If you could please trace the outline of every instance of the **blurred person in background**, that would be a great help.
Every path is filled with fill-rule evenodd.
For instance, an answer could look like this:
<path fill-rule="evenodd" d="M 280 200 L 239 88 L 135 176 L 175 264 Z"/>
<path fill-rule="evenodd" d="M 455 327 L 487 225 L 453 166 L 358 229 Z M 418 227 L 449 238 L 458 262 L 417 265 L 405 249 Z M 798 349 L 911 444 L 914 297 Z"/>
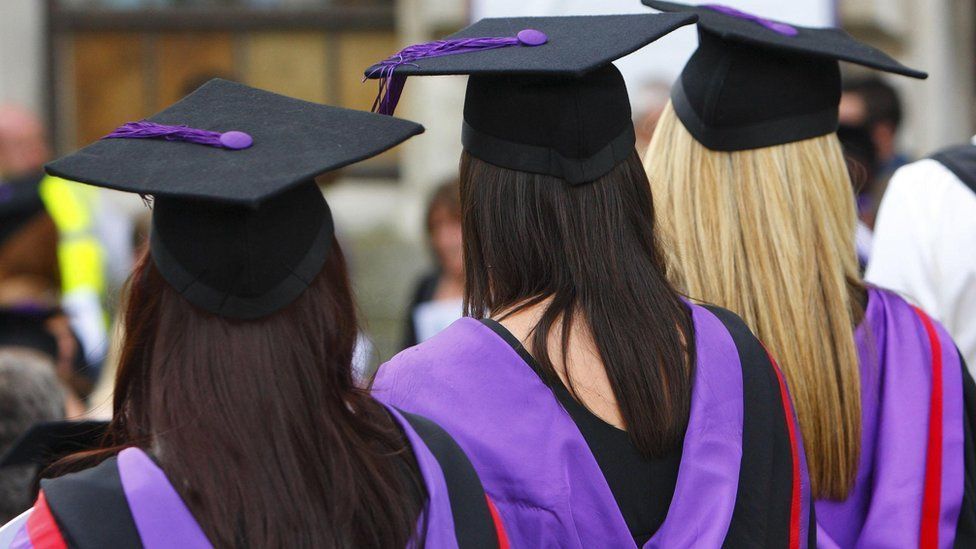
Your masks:
<path fill-rule="evenodd" d="M 865 132 L 873 145 L 875 170 L 859 189 L 857 202 L 859 216 L 868 228 L 873 228 L 878 206 L 885 191 L 888 179 L 900 167 L 909 162 L 909 158 L 898 150 L 898 133 L 903 117 L 902 103 L 897 90 L 883 79 L 875 75 L 852 78 L 844 82 L 839 111 L 839 126 Z"/>
<path fill-rule="evenodd" d="M 870 132 L 862 126 L 848 126 L 841 124 L 837 131 L 837 136 L 841 144 L 845 157 L 852 185 L 852 190 L 859 205 L 862 190 L 870 186 L 877 176 L 877 152 L 872 140 Z M 864 219 L 859 214 L 856 228 L 855 241 L 859 263 L 863 271 L 870 257 L 873 236 L 871 228 L 866 224 Z"/>
<path fill-rule="evenodd" d="M 32 510 L 0 530 L 13 538 L 4 548 L 81 547 L 321 547 L 504 547 L 504 534 L 471 464 L 450 437 L 432 421 L 385 406 L 354 385 L 352 362 L 359 322 L 344 255 L 335 237 L 332 212 L 313 179 L 314 175 L 374 156 L 423 131 L 422 126 L 402 120 L 301 101 L 224 80 L 214 80 L 150 120 L 125 124 L 107 138 L 46 166 L 49 171 L 71 179 L 153 196 L 151 237 L 130 278 L 122 313 L 124 327 L 111 422 L 102 448 L 73 455 L 53 465 Z"/>
<path fill-rule="evenodd" d="M 4 160 L 5 172 L 13 177 L 0 182 L 0 344 L 32 347 L 47 353 L 54 362 L 59 377 L 71 390 L 73 403 L 90 391 L 94 380 L 87 365 L 81 344 L 61 307 L 62 278 L 58 258 L 60 238 L 56 224 L 47 211 L 40 192 L 40 180 L 34 175 L 23 176 L 22 172 L 46 153 L 45 147 L 29 147 L 22 139 L 8 139 L 0 150 L 9 155 Z M 38 130 L 29 117 L 19 117 L 18 112 L 5 109 L 0 115 L 4 124 L 18 122 L 0 133 L 9 137 L 14 133 L 10 127 L 16 127 L 25 138 L 36 134 Z M 30 159 L 27 163 L 19 162 L 25 158 Z"/>
<path fill-rule="evenodd" d="M 873 252 L 866 274 L 868 281 L 897 291 L 939 319 L 953 336 L 972 371 L 976 376 L 976 141 L 939 151 L 930 157 L 902 167 L 891 179 L 879 210 L 874 239 Z"/>
<path fill-rule="evenodd" d="M 671 86 L 669 82 L 655 79 L 646 82 L 641 86 L 636 94 L 634 122 L 636 137 L 636 150 L 642 154 L 646 151 L 660 117 L 669 100 Z"/>
<path fill-rule="evenodd" d="M 102 307 L 106 297 L 106 250 L 102 238 L 104 234 L 116 235 L 118 231 L 106 227 L 113 218 L 109 209 L 99 209 L 99 193 L 93 189 L 80 189 L 61 179 L 45 175 L 42 168 L 50 154 L 42 124 L 32 113 L 13 105 L 2 105 L 0 109 L 0 189 L 8 188 L 6 194 L 12 194 L 11 187 L 19 186 L 24 194 L 36 194 L 43 209 L 55 229 L 58 287 L 58 304 L 65 312 L 71 328 L 82 344 L 78 350 L 84 359 L 83 373 L 93 384 L 98 378 L 98 373 L 107 348 L 107 318 Z"/>
<path fill-rule="evenodd" d="M 432 271 L 426 274 L 417 282 L 407 313 L 405 331 L 402 348 L 411 347 L 432 337 L 462 316 L 464 284 L 460 194 L 458 180 L 453 180 L 441 184 L 432 195 L 426 211 L 426 234 L 435 265 Z"/>
<path fill-rule="evenodd" d="M 915 78 L 927 77 L 837 28 L 802 28 L 717 6 L 690 6 L 655 0 L 643 0 L 654 8 L 699 13 L 699 46 L 686 65 L 644 160 L 655 197 L 661 201 L 661 228 L 668 241 L 673 283 L 685 294 L 727 307 L 741 315 L 782 364 L 797 411 L 815 500 L 817 547 L 976 547 L 976 428 L 976 387 L 948 333 L 935 320 L 890 291 L 864 283 L 859 271 L 854 240 L 857 216 L 848 166 L 837 135 L 842 61 Z"/>
<path fill-rule="evenodd" d="M 48 357 L 31 350 L 0 347 L 0 454 L 7 452 L 18 438 L 36 423 L 57 420 L 65 417 L 65 404 L 63 390 L 54 372 L 54 365 Z M 30 507 L 34 497 L 32 486 L 38 466 L 29 464 L 0 468 L 0 522 L 6 523 Z"/>

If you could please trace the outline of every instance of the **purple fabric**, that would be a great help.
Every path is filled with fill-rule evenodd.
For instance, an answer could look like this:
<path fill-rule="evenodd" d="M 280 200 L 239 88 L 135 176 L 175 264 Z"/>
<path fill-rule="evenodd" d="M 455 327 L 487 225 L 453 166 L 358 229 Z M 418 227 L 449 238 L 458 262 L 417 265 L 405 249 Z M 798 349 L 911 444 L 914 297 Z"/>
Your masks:
<path fill-rule="evenodd" d="M 128 122 L 101 139 L 119 138 L 134 139 L 159 139 L 186 142 L 221 148 L 239 149 L 249 147 L 251 143 L 250 136 L 242 132 L 233 131 L 229 132 L 231 139 L 221 139 L 225 134 L 218 132 L 192 128 L 182 125 L 165 125 L 144 120 L 136 122 Z"/>
<path fill-rule="evenodd" d="M 860 464 L 853 490 L 844 502 L 817 501 L 818 545 L 824 548 L 845 547 L 907 547 L 919 544 L 931 387 L 931 347 L 923 325 L 910 305 L 892 292 L 871 288 L 865 318 L 855 335 L 860 356 L 862 411 L 862 438 Z M 963 430 L 962 367 L 954 344 L 943 328 L 933 320 L 942 346 L 943 374 L 943 469 L 939 547 L 952 547 L 963 494 L 964 465 L 963 460 L 964 435 Z"/>
<path fill-rule="evenodd" d="M 434 41 L 409 46 L 375 65 L 365 79 L 378 77 L 380 81 L 378 94 L 373 104 L 372 111 L 387 115 L 393 115 L 407 77 L 395 74 L 396 67 L 413 63 L 417 60 L 518 45 L 521 43 L 517 35 L 508 37 L 484 37 Z"/>
<path fill-rule="evenodd" d="M 27 527 L 26 521 L 20 528 L 11 543 L 8 549 L 33 549 L 35 545 L 31 542 Z"/>
<path fill-rule="evenodd" d="M 208 548 L 212 547 L 206 536 L 161 469 L 142 450 L 135 448 L 127 448 L 118 454 L 118 467 L 123 489 L 143 545 L 147 549 L 162 549 L 174 547 L 185 549 Z"/>
<path fill-rule="evenodd" d="M 374 396 L 387 403 L 432 418 L 451 434 L 470 457 L 504 522 L 513 547 L 635 547 L 632 537 L 597 463 L 575 424 L 548 388 L 508 344 L 476 319 L 463 318 L 426 343 L 402 352 L 381 368 L 373 386 Z M 692 408 L 676 488 L 666 521 L 645 547 L 720 546 L 726 536 L 735 503 L 742 450 L 742 376 L 736 346 L 720 321 L 705 309 L 693 305 L 698 359 Z"/>
<path fill-rule="evenodd" d="M 787 24 L 766 19 L 753 14 L 736 9 L 728 6 L 716 4 L 702 5 L 702 7 L 736 18 L 754 22 L 768 29 L 781 35 L 792 37 L 798 35 L 798 30 L 794 27 Z"/>
<path fill-rule="evenodd" d="M 437 460 L 427 447 L 423 441 L 401 414 L 391 406 L 387 407 L 405 433 L 413 451 L 422 475 L 429 498 L 425 512 L 426 528 L 427 528 L 424 547 L 435 549 L 454 549 L 458 547 L 450 502 L 445 478 Z"/>

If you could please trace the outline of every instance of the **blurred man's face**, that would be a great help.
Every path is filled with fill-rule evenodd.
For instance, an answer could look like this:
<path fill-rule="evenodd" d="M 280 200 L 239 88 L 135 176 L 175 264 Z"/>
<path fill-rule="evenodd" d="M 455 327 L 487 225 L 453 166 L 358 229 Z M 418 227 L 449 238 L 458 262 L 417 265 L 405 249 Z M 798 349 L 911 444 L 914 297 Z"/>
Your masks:
<path fill-rule="evenodd" d="M 862 96 L 858 94 L 845 91 L 842 95 L 839 107 L 839 121 L 841 125 L 855 127 L 861 127 L 866 123 L 867 117 L 867 106 Z"/>
<path fill-rule="evenodd" d="M 430 234 L 431 242 L 441 268 L 446 275 L 458 277 L 463 276 L 463 247 L 461 222 L 444 207 L 434 209 L 430 221 Z"/>
<path fill-rule="evenodd" d="M 11 106 L 0 106 L 0 176 L 7 178 L 14 178 L 40 171 L 49 157 L 49 151 L 43 126 L 37 118 L 22 108 Z"/>

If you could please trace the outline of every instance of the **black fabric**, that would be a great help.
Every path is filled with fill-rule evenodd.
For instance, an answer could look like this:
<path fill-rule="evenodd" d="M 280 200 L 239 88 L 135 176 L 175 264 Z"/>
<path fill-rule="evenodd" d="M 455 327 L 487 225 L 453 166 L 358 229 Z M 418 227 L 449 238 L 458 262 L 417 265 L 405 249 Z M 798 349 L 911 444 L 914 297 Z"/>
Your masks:
<path fill-rule="evenodd" d="M 47 329 L 46 322 L 56 314 L 60 313 L 56 310 L 36 311 L 8 309 L 0 309 L 0 347 L 23 347 L 40 352 L 54 361 L 58 361 L 59 353 L 57 341 L 53 334 Z M 83 364 L 83 356 L 80 360 Z"/>
<path fill-rule="evenodd" d="M 630 104 L 623 78 L 612 62 L 695 20 L 692 14 L 500 18 L 484 19 L 445 39 L 514 36 L 523 29 L 535 29 L 546 34 L 548 42 L 538 46 L 513 46 L 412 61 L 395 68 L 396 76 L 455 74 L 469 75 L 465 100 L 462 139 L 465 150 L 483 161 L 508 169 L 553 176 L 574 184 L 591 182 L 606 174 L 633 152 L 635 141 Z M 378 77 L 380 73 L 375 65 L 366 70 L 367 76 Z"/>
<path fill-rule="evenodd" d="M 839 61 L 847 61 L 875 69 L 917 78 L 926 78 L 926 73 L 906 67 L 883 52 L 856 40 L 843 30 L 835 28 L 813 28 L 791 25 L 796 35 L 786 35 L 767 28 L 758 22 L 728 15 L 707 7 L 652 0 L 642 0 L 645 5 L 666 12 L 692 13 L 698 15 L 699 47 L 689 60 L 672 92 L 672 100 L 678 117 L 696 140 L 712 150 L 731 151 L 754 149 L 803 140 L 836 131 L 841 87 Z"/>
<path fill-rule="evenodd" d="M 103 139 L 45 166 L 48 173 L 74 181 L 146 195 L 209 199 L 225 203 L 240 203 L 255 206 L 265 199 L 312 179 L 316 176 L 374 156 L 423 131 L 420 125 L 391 117 L 303 101 L 216 78 L 172 106 L 148 119 L 153 122 L 221 132 L 242 131 L 253 136 L 253 146 L 239 151 L 189 143 L 150 139 Z"/>
<path fill-rule="evenodd" d="M 0 246 L 4 243 L 37 217 L 45 214 L 45 207 L 39 192 L 39 185 L 43 174 L 22 177 L 14 180 L 0 182 Z"/>
<path fill-rule="evenodd" d="M 933 155 L 932 158 L 942 164 L 948 169 L 963 183 L 976 194 L 976 145 L 968 144 L 947 148 Z"/>
<path fill-rule="evenodd" d="M 499 541 L 492 516 L 489 509 L 483 486 L 473 466 L 461 448 L 448 433 L 430 419 L 397 409 L 420 437 L 438 462 L 445 478 L 453 516 L 456 537 L 459 548 L 478 548 L 493 549 L 499 547 Z"/>
<path fill-rule="evenodd" d="M 260 318 L 283 308 L 296 299 L 312 282 L 321 269 L 331 249 L 334 231 L 331 212 L 315 183 L 306 183 L 277 196 L 255 209 L 243 206 L 164 198 L 156 200 L 150 242 L 154 263 L 167 281 L 189 301 L 200 308 L 225 317 L 240 319 Z"/>
<path fill-rule="evenodd" d="M 636 141 L 636 137 L 632 124 L 628 122 L 623 130 L 600 150 L 584 158 L 572 158 L 562 155 L 558 150 L 547 147 L 537 147 L 499 139 L 478 131 L 465 122 L 462 128 L 462 143 L 465 149 L 474 156 L 494 165 L 510 169 L 558 177 L 573 185 L 590 182 L 604 175 L 633 153 Z"/>
<path fill-rule="evenodd" d="M 107 428 L 109 422 L 92 420 L 80 421 L 66 421 L 38 422 L 20 436 L 0 458 L 0 468 L 28 464 L 38 465 L 43 469 L 58 459 L 72 453 L 98 448 Z"/>
<path fill-rule="evenodd" d="M 724 547 L 788 547 L 792 493 L 792 451 L 778 378 L 764 348 L 741 319 L 729 310 L 707 305 L 708 310 L 721 320 L 732 337 L 738 350 L 742 370 L 744 415 L 743 430 L 743 452 L 736 500 L 731 523 Z M 815 526 L 812 501 L 810 501 L 811 517 L 809 537 L 810 547 L 815 547 Z"/>
<path fill-rule="evenodd" d="M 580 77 L 489 75 L 473 75 L 469 78 L 465 100 L 462 144 L 470 154 L 487 162 L 504 168 L 554 176 L 575 185 L 592 181 L 609 172 L 634 151 L 635 139 L 629 99 L 622 74 L 611 64 Z"/>
<path fill-rule="evenodd" d="M 759 148 L 808 139 L 836 131 L 838 124 L 838 106 L 841 92 L 840 71 L 837 62 L 814 62 L 783 55 L 751 56 L 763 62 L 752 61 L 749 55 L 733 56 L 753 48 L 730 43 L 698 48 L 672 88 L 671 97 L 675 113 L 692 136 L 708 149 L 720 151 L 733 151 Z M 768 81 L 766 95 L 755 95 L 751 89 L 740 94 L 736 86 L 750 86 L 749 81 L 768 75 L 781 80 L 773 92 Z M 701 44 L 709 44 L 712 39 L 701 33 Z M 716 53 L 727 58 L 716 63 L 712 59 Z"/>
<path fill-rule="evenodd" d="M 668 455 L 658 459 L 645 459 L 631 442 L 628 433 L 605 422 L 576 400 L 561 382 L 547 380 L 537 362 L 514 335 L 498 322 L 485 318 L 482 323 L 507 342 L 551 389 L 557 399 L 573 420 L 595 458 L 613 495 L 619 509 L 637 545 L 642 547 L 661 526 L 666 518 L 676 485 L 681 456 L 681 445 Z"/>
<path fill-rule="evenodd" d="M 964 493 L 959 517 L 956 528 L 956 536 L 954 542 L 954 547 L 960 549 L 976 547 L 976 445 L 974 441 L 976 425 L 976 385 L 960 352 L 959 354 L 963 378 L 964 428 Z"/>
<path fill-rule="evenodd" d="M 401 344 L 401 350 L 417 345 L 419 343 L 414 318 L 414 314 L 417 308 L 422 304 L 433 300 L 441 275 L 439 271 L 433 271 L 422 276 L 417 282 L 410 302 L 407 311 L 404 327 L 403 338 Z"/>
<path fill-rule="evenodd" d="M 68 546 L 72 549 L 141 548 L 142 543 L 122 487 L 116 457 L 111 457 L 95 467 L 53 479 L 43 479 L 41 484 L 46 500 Z"/>

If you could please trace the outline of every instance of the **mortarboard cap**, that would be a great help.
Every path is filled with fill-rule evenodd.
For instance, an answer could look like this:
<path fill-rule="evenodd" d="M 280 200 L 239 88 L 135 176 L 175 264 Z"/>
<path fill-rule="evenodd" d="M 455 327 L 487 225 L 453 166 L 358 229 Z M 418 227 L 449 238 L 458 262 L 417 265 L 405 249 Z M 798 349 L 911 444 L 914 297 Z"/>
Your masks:
<path fill-rule="evenodd" d="M 368 78 L 382 78 L 379 112 L 391 113 L 407 75 L 469 75 L 464 109 L 463 146 L 473 156 L 500 167 L 558 177 L 572 184 L 591 182 L 608 172 L 633 152 L 635 140 L 629 100 L 623 78 L 611 63 L 697 19 L 691 14 L 486 18 L 440 41 L 412 46 L 365 70 Z"/>
<path fill-rule="evenodd" d="M 78 421 L 65 420 L 44 422 L 35 424 L 13 442 L 9 448 L 0 457 L 0 468 L 31 464 L 37 465 L 43 468 L 57 460 L 72 453 L 98 448 L 107 430 L 108 422 L 100 421 Z"/>
<path fill-rule="evenodd" d="M 46 211 L 39 192 L 40 177 L 28 177 L 0 183 L 0 246 L 5 243 L 39 215 Z"/>
<path fill-rule="evenodd" d="M 855 39 L 842 29 L 802 27 L 766 19 L 731 8 L 713 4 L 697 6 L 654 0 L 642 0 L 645 5 L 664 12 L 692 13 L 698 15 L 699 46 L 686 65 L 672 91 L 672 103 L 678 117 L 693 136 L 708 149 L 727 151 L 754 149 L 803 140 L 835 132 L 838 127 L 838 107 L 841 91 L 840 60 L 887 72 L 925 79 L 926 73 L 906 67 L 883 52 Z"/>
<path fill-rule="evenodd" d="M 218 315 L 240 320 L 264 317 L 288 305 L 304 291 L 321 269 L 330 250 L 334 229 L 330 211 L 313 177 L 371 157 L 423 132 L 422 126 L 405 120 L 298 100 L 216 78 L 172 106 L 145 121 L 126 124 L 101 140 L 45 166 L 48 173 L 75 181 L 155 197 L 150 244 L 153 260 L 164 278 L 192 304 Z"/>
<path fill-rule="evenodd" d="M 19 308 L 5 307 L 0 309 L 0 347 L 18 347 L 27 348 L 39 352 L 48 357 L 53 361 L 57 361 L 59 357 L 57 339 L 46 327 L 46 321 L 60 311 L 52 309 L 25 307 Z"/>

